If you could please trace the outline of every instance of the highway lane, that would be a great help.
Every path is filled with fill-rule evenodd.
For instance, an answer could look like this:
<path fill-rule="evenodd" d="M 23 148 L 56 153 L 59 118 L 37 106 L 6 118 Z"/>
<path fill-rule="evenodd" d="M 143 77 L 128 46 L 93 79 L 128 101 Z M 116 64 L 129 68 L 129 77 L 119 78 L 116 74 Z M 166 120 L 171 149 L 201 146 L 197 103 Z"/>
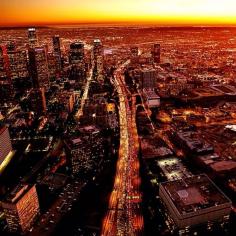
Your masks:
<path fill-rule="evenodd" d="M 139 235 L 143 235 L 143 218 L 141 210 L 142 194 L 140 191 L 140 186 L 141 180 L 139 174 L 139 163 L 138 156 L 139 144 L 136 123 L 136 110 L 135 99 L 132 97 L 132 107 L 130 107 L 128 98 L 131 94 L 126 87 L 124 80 L 124 68 L 131 62 L 128 60 L 117 69 L 114 74 L 114 85 L 118 93 L 119 99 L 119 108 L 120 130 L 120 140 L 119 157 L 118 159 L 113 190 L 110 196 L 108 211 L 104 219 L 101 235 L 104 236 L 108 236 Z"/>

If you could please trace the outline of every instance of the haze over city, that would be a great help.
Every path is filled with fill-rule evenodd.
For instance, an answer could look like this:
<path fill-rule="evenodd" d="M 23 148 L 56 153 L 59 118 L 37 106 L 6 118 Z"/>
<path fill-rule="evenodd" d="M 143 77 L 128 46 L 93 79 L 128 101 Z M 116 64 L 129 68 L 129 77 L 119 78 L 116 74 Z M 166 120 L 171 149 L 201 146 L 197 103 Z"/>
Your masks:
<path fill-rule="evenodd" d="M 92 0 L 85 1 L 79 0 L 53 0 L 49 1 L 45 0 L 38 1 L 22 0 L 1 0 L 1 9 L 0 26 L 42 25 L 61 24 L 90 23 L 135 23 L 167 25 L 225 25 L 234 25 L 236 21 L 235 13 L 236 9 L 236 2 L 233 0 L 150 0 Z"/>

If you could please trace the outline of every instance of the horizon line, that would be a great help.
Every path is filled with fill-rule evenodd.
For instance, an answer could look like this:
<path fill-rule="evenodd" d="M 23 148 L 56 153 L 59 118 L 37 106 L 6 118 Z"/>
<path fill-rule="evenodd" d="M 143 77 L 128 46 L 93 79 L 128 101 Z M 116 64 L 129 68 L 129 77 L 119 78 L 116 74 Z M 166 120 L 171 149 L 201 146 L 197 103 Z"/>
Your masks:
<path fill-rule="evenodd" d="M 208 23 L 209 24 L 199 23 L 188 24 L 186 23 L 176 23 L 178 24 L 167 23 L 161 24 L 153 22 L 129 22 L 122 21 L 120 22 L 73 22 L 69 23 L 65 22 L 45 23 L 24 23 L 16 25 L 12 24 L 6 25 L 0 25 L 0 29 L 3 28 L 22 28 L 33 27 L 44 28 L 63 27 L 84 26 L 94 26 L 92 25 L 99 26 L 112 26 L 110 25 L 117 26 L 140 26 L 159 27 L 210 27 L 217 27 L 221 28 L 224 27 L 228 27 L 232 28 L 236 27 L 236 23 L 234 24 L 230 24 L 224 23 L 226 24 Z"/>

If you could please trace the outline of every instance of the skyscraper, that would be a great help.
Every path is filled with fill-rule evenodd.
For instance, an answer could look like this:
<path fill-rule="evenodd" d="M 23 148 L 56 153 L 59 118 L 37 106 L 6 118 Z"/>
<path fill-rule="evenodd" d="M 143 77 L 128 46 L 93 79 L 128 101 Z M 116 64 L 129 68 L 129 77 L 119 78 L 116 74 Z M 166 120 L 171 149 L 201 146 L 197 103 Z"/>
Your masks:
<path fill-rule="evenodd" d="M 72 67 L 71 69 L 72 77 L 77 81 L 75 82 L 80 82 L 84 81 L 85 77 L 85 59 L 84 46 L 83 42 L 79 41 L 80 42 L 75 42 L 70 45 L 69 60 L 70 63 Z"/>
<path fill-rule="evenodd" d="M 48 65 L 49 77 L 51 78 L 55 78 L 60 69 L 58 68 L 58 64 L 57 57 L 54 52 L 48 52 L 47 55 Z"/>
<path fill-rule="evenodd" d="M 56 36 L 53 36 L 53 50 L 55 58 L 57 63 L 56 62 L 57 69 L 59 72 L 62 68 L 62 61 L 61 52 L 60 43 L 60 39 L 58 35 L 54 35 Z"/>
<path fill-rule="evenodd" d="M 15 79 L 22 78 L 28 78 L 29 76 L 27 62 L 27 51 L 23 49 L 17 49 L 12 50 L 7 50 L 9 62 L 9 74 L 12 81 Z"/>
<path fill-rule="evenodd" d="M 151 89 L 151 90 L 155 89 L 156 85 L 156 71 L 153 69 L 143 69 L 141 72 L 141 84 L 140 84 L 142 89 L 146 88 L 147 89 Z"/>
<path fill-rule="evenodd" d="M 5 214 L 8 226 L 9 231 L 12 232 L 19 232 L 23 233 L 30 229 L 36 218 L 39 214 L 39 209 L 40 211 L 37 192 L 34 184 L 33 186 L 27 185 L 19 185 L 11 192 L 10 192 L 2 202 L 2 206 Z"/>
<path fill-rule="evenodd" d="M 14 95 L 13 87 L 12 86 L 12 82 L 9 75 L 9 62 L 7 56 L 7 51 L 5 46 L 0 46 L 0 104 L 2 104 L 6 102 L 11 101 Z"/>
<path fill-rule="evenodd" d="M 42 113 L 46 112 L 47 107 L 46 104 L 45 91 L 44 87 L 40 88 L 36 88 L 31 90 L 29 96 L 30 109 L 34 112 L 41 115 Z"/>
<path fill-rule="evenodd" d="M 0 48 L 0 80 L 5 80 L 7 78 L 6 65 L 6 59 L 4 53 L 4 49 L 1 45 Z"/>
<path fill-rule="evenodd" d="M 46 51 L 45 47 L 37 47 L 33 48 L 30 48 L 29 51 L 29 62 L 30 70 L 33 82 L 33 87 L 35 88 L 39 88 L 43 87 L 48 88 L 49 86 L 49 78 L 48 63 Z"/>
<path fill-rule="evenodd" d="M 103 47 L 101 41 L 99 39 L 95 39 L 93 43 L 93 58 L 94 66 L 94 70 L 96 73 L 97 78 L 98 82 L 102 82 L 104 81 L 103 74 Z"/>
<path fill-rule="evenodd" d="M 74 65 L 78 66 L 79 65 L 84 61 L 84 46 L 83 42 L 79 41 L 77 42 L 75 42 L 70 45 L 70 52 L 69 59 L 71 64 Z"/>
<path fill-rule="evenodd" d="M 33 48 L 37 46 L 38 42 L 36 30 L 35 28 L 30 28 L 28 29 L 28 33 L 29 47 L 32 48 Z"/>
<path fill-rule="evenodd" d="M 154 63 L 160 63 L 160 44 L 156 43 L 155 45 L 154 43 L 152 54 Z"/>
<path fill-rule="evenodd" d="M 9 133 L 8 128 L 5 126 L 0 126 L 0 167 L 1 165 L 5 159 L 12 150 L 12 146 Z"/>

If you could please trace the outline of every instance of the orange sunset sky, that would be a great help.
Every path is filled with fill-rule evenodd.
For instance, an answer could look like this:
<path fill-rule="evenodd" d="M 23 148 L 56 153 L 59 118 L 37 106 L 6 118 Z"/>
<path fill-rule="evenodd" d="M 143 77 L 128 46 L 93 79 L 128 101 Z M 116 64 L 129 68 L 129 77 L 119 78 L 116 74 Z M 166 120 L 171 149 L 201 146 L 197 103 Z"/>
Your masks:
<path fill-rule="evenodd" d="M 236 25 L 236 0 L 0 0 L 0 7 L 1 11 L 0 18 L 0 26 L 42 25 L 61 24 L 90 23 L 117 23 L 121 22 L 138 23 L 153 23 L 163 25 L 180 25 L 184 24 L 191 25 Z"/>

